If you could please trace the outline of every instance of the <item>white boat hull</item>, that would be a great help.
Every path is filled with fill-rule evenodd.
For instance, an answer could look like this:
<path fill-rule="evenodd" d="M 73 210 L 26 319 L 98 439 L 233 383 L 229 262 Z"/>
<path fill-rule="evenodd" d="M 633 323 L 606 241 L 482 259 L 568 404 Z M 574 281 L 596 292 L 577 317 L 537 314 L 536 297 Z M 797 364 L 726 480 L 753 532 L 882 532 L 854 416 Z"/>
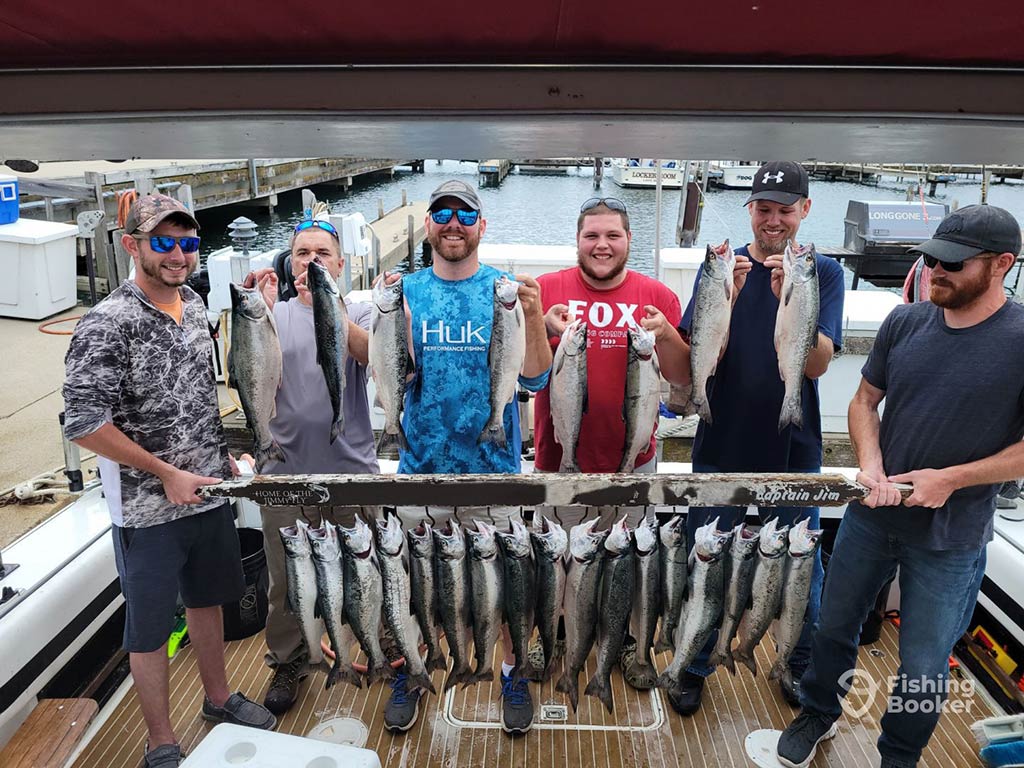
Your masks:
<path fill-rule="evenodd" d="M 658 168 L 649 166 L 633 167 L 615 163 L 612 167 L 612 180 L 619 186 L 625 188 L 656 188 Z M 661 167 L 662 187 L 672 189 L 681 189 L 683 182 L 683 171 L 679 168 L 669 168 Z"/>

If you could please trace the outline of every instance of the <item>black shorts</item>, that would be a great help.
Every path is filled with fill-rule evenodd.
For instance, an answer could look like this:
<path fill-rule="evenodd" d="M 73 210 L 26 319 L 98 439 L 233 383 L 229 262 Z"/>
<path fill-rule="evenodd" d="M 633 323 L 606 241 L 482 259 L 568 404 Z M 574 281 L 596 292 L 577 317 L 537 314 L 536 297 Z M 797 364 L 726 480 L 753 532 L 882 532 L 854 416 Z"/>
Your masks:
<path fill-rule="evenodd" d="M 173 627 L 178 594 L 187 608 L 204 608 L 238 601 L 245 590 L 238 537 L 230 502 L 218 508 L 155 526 L 140 528 L 112 527 L 116 564 L 126 605 L 126 618 L 123 646 L 128 652 L 145 653 L 158 650 L 166 643 Z"/>

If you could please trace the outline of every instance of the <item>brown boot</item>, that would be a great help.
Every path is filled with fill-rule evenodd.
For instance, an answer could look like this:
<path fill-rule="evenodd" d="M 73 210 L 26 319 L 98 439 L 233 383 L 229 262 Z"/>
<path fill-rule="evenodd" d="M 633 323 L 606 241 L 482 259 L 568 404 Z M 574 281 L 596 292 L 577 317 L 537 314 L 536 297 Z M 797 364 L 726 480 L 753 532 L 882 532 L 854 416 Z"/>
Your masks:
<path fill-rule="evenodd" d="M 286 664 L 280 664 L 275 668 L 273 677 L 264 699 L 263 705 L 275 715 L 283 715 L 296 703 L 301 680 L 308 676 L 307 662 L 305 658 L 301 658 Z"/>

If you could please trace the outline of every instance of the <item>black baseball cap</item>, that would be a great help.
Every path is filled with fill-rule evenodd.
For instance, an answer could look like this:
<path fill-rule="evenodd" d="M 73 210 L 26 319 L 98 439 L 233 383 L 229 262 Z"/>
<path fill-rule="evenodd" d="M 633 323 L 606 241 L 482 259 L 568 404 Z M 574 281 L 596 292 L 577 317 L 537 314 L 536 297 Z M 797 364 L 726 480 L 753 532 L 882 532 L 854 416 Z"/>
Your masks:
<path fill-rule="evenodd" d="M 952 263 L 961 262 L 985 252 L 1000 254 L 1008 252 L 1016 256 L 1020 253 L 1022 245 L 1021 227 L 1012 215 L 1004 209 L 990 205 L 971 205 L 959 209 L 947 215 L 939 224 L 932 238 L 910 249 L 909 253 L 921 253 L 942 261 Z"/>
<path fill-rule="evenodd" d="M 751 194 L 745 202 L 744 206 L 756 200 L 768 200 L 785 205 L 792 205 L 802 198 L 809 197 L 809 179 L 806 170 L 798 163 L 790 161 L 771 161 L 761 166 L 754 177 Z"/>
<path fill-rule="evenodd" d="M 474 210 L 480 211 L 483 207 L 475 189 L 468 184 L 460 180 L 449 180 L 440 185 L 431 195 L 429 199 L 428 210 L 433 210 L 436 203 L 444 197 L 453 197 L 459 199 Z"/>

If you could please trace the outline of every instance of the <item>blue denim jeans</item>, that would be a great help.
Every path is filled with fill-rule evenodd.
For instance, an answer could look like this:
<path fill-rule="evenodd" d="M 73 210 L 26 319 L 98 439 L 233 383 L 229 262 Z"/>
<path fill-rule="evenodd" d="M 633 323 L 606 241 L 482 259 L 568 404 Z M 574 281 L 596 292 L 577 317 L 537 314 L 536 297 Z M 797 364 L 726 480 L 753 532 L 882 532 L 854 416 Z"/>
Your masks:
<path fill-rule="evenodd" d="M 849 688 L 850 672 L 856 665 L 859 632 L 879 590 L 899 566 L 900 608 L 899 643 L 901 662 L 882 721 L 878 748 L 881 756 L 901 764 L 916 765 L 940 717 L 948 689 L 948 656 L 970 619 L 984 572 L 985 550 L 928 550 L 889 534 L 877 524 L 856 513 L 844 516 L 830 562 L 810 664 L 801 681 L 801 698 L 804 710 L 837 720 L 842 712 L 841 700 Z M 885 692 L 890 681 L 875 681 Z"/>
<path fill-rule="evenodd" d="M 811 649 L 811 639 L 814 625 L 818 618 L 824 575 L 820 550 L 816 554 L 808 605 L 803 630 L 789 662 L 795 678 L 800 679 L 809 661 Z M 746 507 L 692 507 L 687 514 L 687 541 L 688 551 L 692 550 L 697 529 L 718 517 L 718 529 L 722 531 L 732 530 L 746 516 Z M 793 525 L 806 518 L 810 520 L 810 528 L 817 529 L 820 525 L 820 512 L 818 507 L 765 507 L 758 510 L 762 525 L 773 518 L 778 518 L 780 525 Z M 718 638 L 717 628 L 686 671 L 707 678 L 715 669 L 707 663 Z M 694 472 L 719 472 L 718 468 L 706 464 L 694 463 Z M 792 470 L 798 472 L 819 473 L 820 469 Z"/>

